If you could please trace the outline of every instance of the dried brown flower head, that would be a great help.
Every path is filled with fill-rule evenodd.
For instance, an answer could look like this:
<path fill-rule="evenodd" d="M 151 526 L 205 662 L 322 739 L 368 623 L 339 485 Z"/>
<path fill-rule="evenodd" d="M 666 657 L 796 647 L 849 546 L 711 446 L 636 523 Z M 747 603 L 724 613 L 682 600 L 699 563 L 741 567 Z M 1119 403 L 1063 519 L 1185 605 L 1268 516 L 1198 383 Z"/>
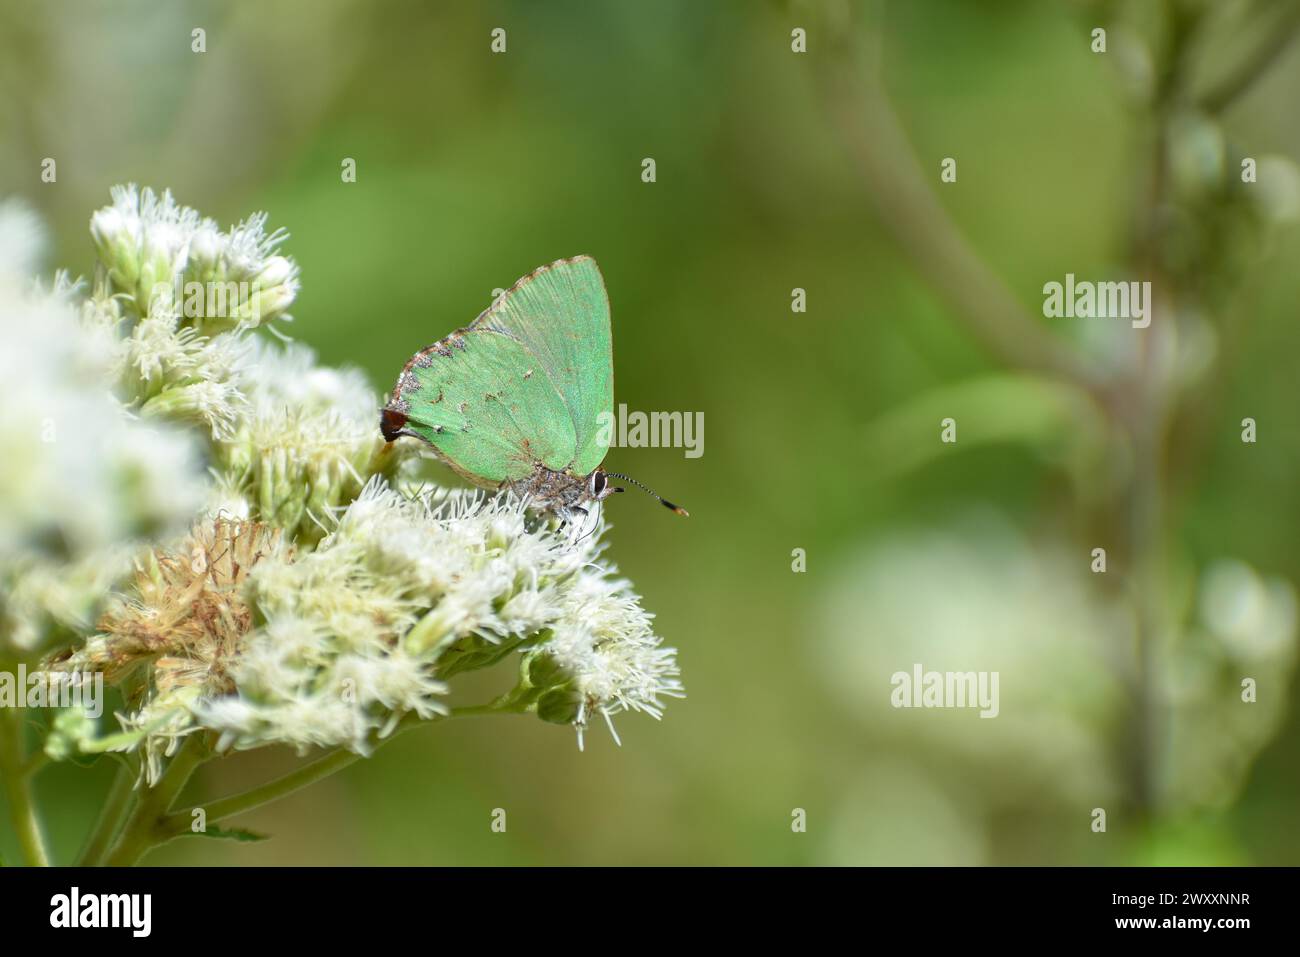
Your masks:
<path fill-rule="evenodd" d="M 65 664 L 102 670 L 109 684 L 120 684 L 144 664 L 153 666 L 153 686 L 161 695 L 181 687 L 198 687 L 204 696 L 234 692 L 230 669 L 243 639 L 253 627 L 253 614 L 242 593 L 249 570 L 262 558 L 281 549 L 282 531 L 260 523 L 221 516 L 196 525 L 182 547 L 175 551 L 155 551 L 137 565 L 127 597 L 114 605 L 98 620 L 99 640 Z"/>

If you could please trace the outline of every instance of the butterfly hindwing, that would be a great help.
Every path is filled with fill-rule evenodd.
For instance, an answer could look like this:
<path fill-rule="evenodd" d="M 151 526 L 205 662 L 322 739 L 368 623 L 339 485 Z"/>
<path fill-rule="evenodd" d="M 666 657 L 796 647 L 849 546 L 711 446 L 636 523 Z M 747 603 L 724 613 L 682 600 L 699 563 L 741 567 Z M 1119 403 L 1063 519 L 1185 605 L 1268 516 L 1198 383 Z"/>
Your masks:
<path fill-rule="evenodd" d="M 455 468 L 468 477 L 492 483 L 517 480 L 529 474 L 537 461 L 552 469 L 563 469 L 575 458 L 576 438 L 568 406 L 528 346 L 509 334 L 483 327 L 477 323 L 457 331 L 413 357 L 400 377 L 393 400 L 408 418 L 403 428 L 430 443 Z"/>
<path fill-rule="evenodd" d="M 607 430 L 600 429 L 602 412 L 608 417 L 613 412 L 613 369 L 609 303 L 602 275 L 592 257 L 580 256 L 541 267 L 515 284 L 474 321 L 470 329 L 502 332 L 524 346 L 537 360 L 536 374 L 545 376 L 563 401 L 575 441 L 570 459 L 562 464 L 578 475 L 587 475 L 601 463 L 608 451 Z"/>

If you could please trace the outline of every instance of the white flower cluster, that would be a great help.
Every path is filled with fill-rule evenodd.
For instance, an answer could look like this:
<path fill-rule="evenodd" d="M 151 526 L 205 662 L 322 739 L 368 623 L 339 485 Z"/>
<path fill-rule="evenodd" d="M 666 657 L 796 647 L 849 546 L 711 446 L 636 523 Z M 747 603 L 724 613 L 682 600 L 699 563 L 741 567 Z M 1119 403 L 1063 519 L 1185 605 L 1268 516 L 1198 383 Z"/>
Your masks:
<path fill-rule="evenodd" d="M 226 231 L 194 210 L 176 203 L 168 190 L 159 195 L 131 184 L 112 189 L 113 203 L 93 214 L 90 228 L 103 265 L 116 292 L 127 297 L 138 316 L 148 316 L 159 298 L 167 308 L 195 307 L 187 317 L 200 327 L 225 329 L 238 325 L 256 326 L 283 315 L 298 293 L 299 285 L 297 264 L 275 251 L 289 235 L 283 230 L 266 233 L 266 213 L 259 213 Z M 239 295 L 243 283 L 249 296 Z M 179 287 L 180 297 L 171 296 Z"/>
<path fill-rule="evenodd" d="M 129 559 L 129 543 L 140 535 L 176 532 L 190 521 L 207 493 L 198 446 L 190 437 L 164 425 L 142 423 L 113 396 L 113 344 L 103 328 L 82 326 L 73 300 L 78 289 L 60 277 L 52 291 L 36 288 L 31 279 L 42 243 L 39 223 L 28 209 L 11 201 L 0 204 L 0 376 L 5 396 L 0 405 L 0 445 L 5 460 L 0 470 L 0 651 L 33 651 L 55 639 L 89 631 L 99 604 Z"/>
<path fill-rule="evenodd" d="M 240 333 L 283 316 L 298 292 L 297 264 L 274 251 L 288 236 L 283 230 L 266 234 L 264 213 L 224 232 L 211 220 L 175 202 L 168 191 L 160 195 L 131 185 L 113 189 L 113 203 L 92 215 L 91 230 L 100 258 L 92 293 L 83 309 L 88 326 L 114 330 L 125 320 L 130 329 L 115 351 L 123 398 L 143 414 L 204 425 L 214 439 L 228 438 L 244 410 L 250 373 L 246 366 L 249 340 Z"/>
<path fill-rule="evenodd" d="M 369 475 L 378 473 L 393 477 L 416 460 L 413 446 L 389 446 L 376 427 L 379 399 L 359 371 L 316 366 L 312 350 L 295 344 L 283 349 L 254 338 L 241 367 L 244 403 L 242 413 L 230 434 L 215 445 L 223 482 L 217 503 L 236 513 L 253 515 L 303 539 L 318 540 L 324 532 L 331 510 L 356 498 Z"/>
<path fill-rule="evenodd" d="M 353 499 L 372 472 L 395 477 L 411 449 L 387 447 L 374 423 L 379 399 L 358 372 L 317 367 L 312 351 L 296 344 L 282 350 L 250 330 L 282 315 L 298 293 L 298 270 L 293 260 L 275 252 L 287 237 L 283 229 L 267 234 L 265 214 L 259 213 L 224 233 L 213 221 L 176 202 L 170 194 L 131 186 L 113 189 L 113 204 L 94 213 L 90 225 L 100 258 L 94 289 L 82 308 L 87 328 L 108 331 L 122 398 L 142 416 L 199 426 L 210 440 L 218 480 L 210 503 L 233 513 L 259 519 L 300 538 L 319 540 L 330 510 Z M 117 340 L 110 332 L 125 324 L 127 335 Z"/>
<path fill-rule="evenodd" d="M 659 716 L 662 696 L 680 694 L 674 651 L 661 647 L 637 598 L 597 560 L 600 548 L 594 535 L 574 545 L 548 525 L 531 519 L 518 501 L 459 492 L 404 495 L 376 477 L 340 516 L 336 528 L 308 555 L 280 553 L 258 563 L 250 574 L 248 598 L 264 621 L 247 639 L 232 672 L 239 694 L 208 701 L 197 710 L 203 725 L 223 732 L 224 743 L 245 749 L 274 741 L 298 746 L 341 745 L 365 753 L 374 734 L 385 735 L 406 712 L 426 717 L 443 710 L 435 698 L 446 689 L 442 680 L 462 670 L 492 663 L 512 651 L 526 651 L 529 664 L 518 688 L 497 700 L 501 711 L 535 711 L 545 719 L 584 726 L 590 713 L 609 715 L 631 708 Z"/>
<path fill-rule="evenodd" d="M 600 556 L 601 526 L 579 540 L 512 500 L 458 492 L 414 490 L 421 447 L 415 441 L 385 443 L 377 427 L 378 398 L 359 372 L 319 367 L 308 348 L 271 343 L 254 330 L 282 313 L 297 293 L 297 267 L 276 251 L 285 234 L 267 234 L 262 213 L 225 232 L 172 197 L 129 186 L 91 220 L 99 261 L 90 290 L 61 280 L 52 294 L 19 293 L 16 278 L 0 273 L 1 373 L 10 397 L 0 408 L 0 448 L 13 453 L 0 469 L 0 624 L 26 648 L 55 643 L 31 618 L 56 606 L 66 627 L 50 666 L 99 671 L 124 694 L 123 732 L 102 737 L 93 723 L 65 715 L 54 723 L 47 754 L 138 749 L 145 778 L 154 781 L 181 738 L 200 730 L 218 731 L 221 747 L 345 747 L 364 754 L 403 717 L 430 718 L 445 711 L 439 699 L 455 675 L 519 655 L 518 684 L 487 707 L 585 727 L 591 718 L 635 709 L 659 717 L 664 697 L 681 694 L 674 651 L 663 647 L 638 599 Z M 0 207 L 0 262 L 30 273 L 38 228 L 29 214 Z M 259 315 L 243 312 L 240 299 L 191 301 L 189 286 L 244 281 L 263 296 Z"/>

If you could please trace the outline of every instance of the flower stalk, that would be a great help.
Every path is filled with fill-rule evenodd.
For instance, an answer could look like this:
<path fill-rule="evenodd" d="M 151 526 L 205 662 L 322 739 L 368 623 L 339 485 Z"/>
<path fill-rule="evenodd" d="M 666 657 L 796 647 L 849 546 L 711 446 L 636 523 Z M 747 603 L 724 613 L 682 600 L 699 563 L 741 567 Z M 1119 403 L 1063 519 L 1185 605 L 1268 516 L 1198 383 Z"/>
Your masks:
<path fill-rule="evenodd" d="M 18 838 L 21 852 L 26 863 L 33 866 L 47 866 L 50 862 L 41 825 L 34 801 L 30 774 L 27 770 L 22 709 L 0 709 L 0 777 L 4 780 L 5 793 L 10 812 L 10 819 Z"/>
<path fill-rule="evenodd" d="M 138 776 L 128 764 L 123 762 L 116 771 L 113 782 L 105 799 L 98 819 L 78 857 L 77 863 L 81 866 L 98 866 L 117 836 L 127 812 L 135 798 L 135 781 Z"/>

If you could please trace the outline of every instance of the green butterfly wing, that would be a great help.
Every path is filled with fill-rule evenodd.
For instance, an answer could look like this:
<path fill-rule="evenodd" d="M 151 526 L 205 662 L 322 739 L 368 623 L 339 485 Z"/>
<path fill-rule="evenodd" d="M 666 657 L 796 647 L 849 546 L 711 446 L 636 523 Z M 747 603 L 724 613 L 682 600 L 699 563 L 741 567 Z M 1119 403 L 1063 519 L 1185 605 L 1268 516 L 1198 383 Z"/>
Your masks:
<path fill-rule="evenodd" d="M 553 470 L 587 475 L 601 463 L 609 447 L 600 430 L 600 413 L 612 414 L 612 355 L 608 298 L 599 269 L 590 257 L 582 256 L 544 266 L 518 281 L 471 324 L 416 354 L 404 367 L 389 406 L 404 417 L 401 428 L 428 441 L 451 466 L 470 480 L 492 483 L 517 480 L 531 473 L 536 461 Z"/>
<path fill-rule="evenodd" d="M 592 257 L 580 256 L 543 266 L 520 280 L 476 320 L 472 327 L 498 331 L 514 338 L 536 357 L 539 371 L 550 380 L 566 405 L 576 439 L 572 457 L 566 464 L 577 475 L 587 475 L 601 464 L 608 450 L 608 435 L 602 435 L 601 415 L 613 416 L 613 370 L 609 300 L 599 268 Z"/>
<path fill-rule="evenodd" d="M 471 480 L 493 483 L 518 480 L 531 473 L 537 460 L 553 470 L 564 469 L 572 459 L 576 440 L 567 405 L 540 369 L 538 361 L 523 344 L 505 334 L 472 326 L 452 334 L 412 358 L 398 381 L 396 406 L 409 417 L 404 428 L 429 442 L 452 467 Z"/>

